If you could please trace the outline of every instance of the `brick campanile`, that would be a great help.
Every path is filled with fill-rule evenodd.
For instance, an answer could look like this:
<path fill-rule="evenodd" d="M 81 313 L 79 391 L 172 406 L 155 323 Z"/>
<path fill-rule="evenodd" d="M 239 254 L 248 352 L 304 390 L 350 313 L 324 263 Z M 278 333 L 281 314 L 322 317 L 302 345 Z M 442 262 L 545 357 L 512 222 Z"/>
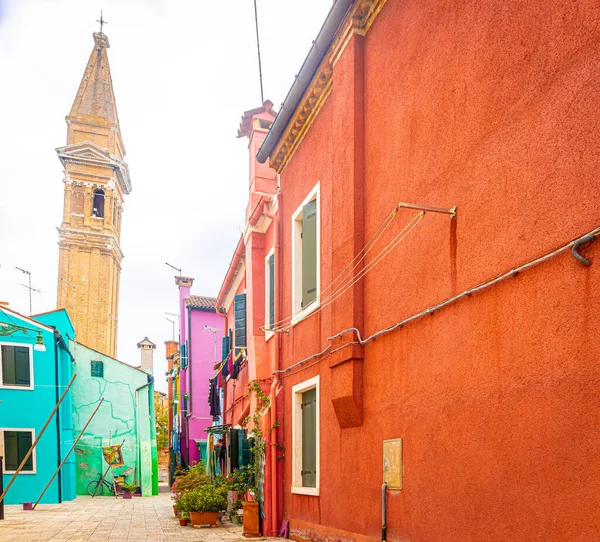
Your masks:
<path fill-rule="evenodd" d="M 120 275 L 123 256 L 120 245 L 121 224 L 124 196 L 131 192 L 131 184 L 128 167 L 124 159 L 126 152 L 122 141 L 107 53 L 109 42 L 105 33 L 93 33 L 94 46 L 70 112 L 67 118 L 67 145 L 56 149 L 64 169 L 64 208 L 62 224 L 59 228 L 59 265 L 57 291 L 57 308 L 66 308 L 76 329 L 77 341 L 110 356 L 116 357 Z"/>

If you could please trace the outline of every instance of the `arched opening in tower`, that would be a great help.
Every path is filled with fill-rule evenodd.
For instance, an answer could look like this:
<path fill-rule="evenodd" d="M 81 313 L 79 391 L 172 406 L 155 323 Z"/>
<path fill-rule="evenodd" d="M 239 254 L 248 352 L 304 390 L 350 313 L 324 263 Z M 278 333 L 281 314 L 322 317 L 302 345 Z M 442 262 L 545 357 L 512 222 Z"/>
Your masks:
<path fill-rule="evenodd" d="M 94 191 L 94 193 L 92 217 L 104 218 L 104 211 L 105 195 L 103 189 L 98 189 Z"/>

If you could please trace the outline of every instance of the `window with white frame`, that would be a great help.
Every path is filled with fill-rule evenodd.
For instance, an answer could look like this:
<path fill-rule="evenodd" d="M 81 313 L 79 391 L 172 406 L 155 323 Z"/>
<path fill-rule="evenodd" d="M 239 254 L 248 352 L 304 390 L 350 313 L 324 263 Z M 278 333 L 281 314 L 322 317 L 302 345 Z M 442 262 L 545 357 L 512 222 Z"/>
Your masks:
<path fill-rule="evenodd" d="M 320 287 L 320 184 L 318 182 L 292 216 L 292 324 L 305 317 L 319 306 Z"/>
<path fill-rule="evenodd" d="M 35 439 L 35 432 L 33 429 L 15 428 L 4 428 L 0 430 L 2 439 L 4 470 L 4 474 L 10 474 L 16 471 L 30 448 Z M 25 463 L 21 473 L 26 474 L 35 474 L 35 449 Z"/>
<path fill-rule="evenodd" d="M 2 343 L 0 346 L 0 387 L 6 388 L 23 389 L 33 389 L 33 361 L 31 345 L 19 343 Z"/>
<path fill-rule="evenodd" d="M 319 378 L 317 376 L 292 387 L 292 493 L 319 496 L 320 469 L 320 411 Z"/>
<path fill-rule="evenodd" d="M 265 260 L 265 329 L 269 330 L 274 328 L 275 323 L 275 274 L 274 251 L 274 247 L 268 254 Z M 266 334 L 266 339 L 270 338 L 274 333 L 267 331 Z"/>

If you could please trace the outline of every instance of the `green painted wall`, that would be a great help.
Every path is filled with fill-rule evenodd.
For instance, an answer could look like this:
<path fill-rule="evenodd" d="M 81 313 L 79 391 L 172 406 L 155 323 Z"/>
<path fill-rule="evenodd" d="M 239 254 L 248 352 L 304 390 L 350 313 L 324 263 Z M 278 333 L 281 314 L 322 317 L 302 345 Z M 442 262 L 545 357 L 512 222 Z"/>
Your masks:
<path fill-rule="evenodd" d="M 78 375 L 73 387 L 73 438 L 77 438 L 100 400 L 104 396 L 104 402 L 75 448 L 77 494 L 87 494 L 87 486 L 93 480 L 98 478 L 98 473 L 107 471 L 107 463 L 103 460 L 101 446 L 121 444 L 125 465 L 113 470 L 117 476 L 130 468 L 132 472 L 125 480 L 133 484 L 135 476 L 144 496 L 151 496 L 158 487 L 158 476 L 154 472 L 154 457 L 157 456 L 153 402 L 153 384 L 149 382 L 149 376 L 142 371 L 72 341 L 69 346 L 75 360 L 74 372 Z M 102 361 L 104 377 L 91 376 L 91 361 Z M 104 495 L 111 494 L 105 489 Z M 109 472 L 108 479 L 113 480 Z"/>

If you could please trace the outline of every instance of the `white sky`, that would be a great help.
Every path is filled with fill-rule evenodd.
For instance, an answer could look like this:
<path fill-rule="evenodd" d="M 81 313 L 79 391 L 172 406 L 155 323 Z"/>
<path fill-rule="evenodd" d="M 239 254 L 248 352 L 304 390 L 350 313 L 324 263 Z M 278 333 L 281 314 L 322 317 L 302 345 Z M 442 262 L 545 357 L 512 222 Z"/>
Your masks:
<path fill-rule="evenodd" d="M 177 312 L 177 289 L 167 261 L 183 269 L 183 274 L 195 277 L 193 294 L 216 296 L 243 225 L 247 197 L 248 159 L 246 140 L 235 139 L 242 112 L 260 105 L 253 0 L 209 2 L 205 0 L 102 0 L 0 0 L 0 298 L 25 315 L 29 312 L 28 291 L 19 285 L 27 280 L 14 266 L 32 271 L 32 285 L 43 293 L 33 295 L 33 313 L 55 309 L 58 255 L 56 227 L 61 223 L 63 195 L 62 168 L 54 149 L 66 143 L 66 121 L 92 47 L 101 8 L 108 23 L 104 28 L 112 46 L 108 51 L 120 122 L 134 191 L 126 198 L 121 246 L 125 254 L 121 282 L 118 358 L 131 364 L 140 364 L 136 343 L 146 335 L 157 344 L 154 363 L 158 389 L 165 390 L 164 341 L 171 338 L 172 326 L 164 312 Z M 265 94 L 279 108 L 331 5 L 331 0 L 257 0 L 258 5 Z"/>

